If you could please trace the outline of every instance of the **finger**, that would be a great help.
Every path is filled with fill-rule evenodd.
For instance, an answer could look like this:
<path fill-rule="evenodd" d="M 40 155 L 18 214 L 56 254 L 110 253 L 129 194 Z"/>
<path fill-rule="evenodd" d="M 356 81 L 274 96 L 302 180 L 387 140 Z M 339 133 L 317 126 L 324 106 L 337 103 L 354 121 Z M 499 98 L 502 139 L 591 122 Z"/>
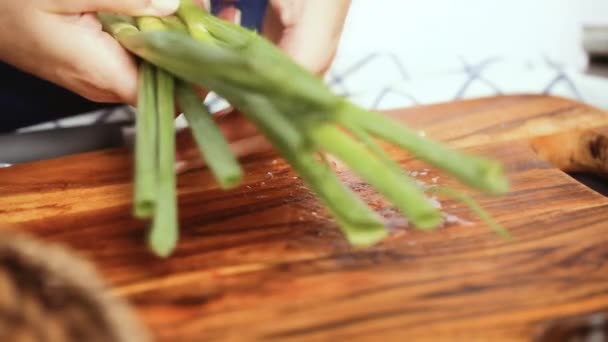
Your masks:
<path fill-rule="evenodd" d="M 218 14 L 218 17 L 226 21 L 230 22 L 234 24 L 240 24 L 241 22 L 241 11 L 235 7 L 230 6 L 232 7 L 226 7 L 221 10 Z"/>
<path fill-rule="evenodd" d="M 50 61 L 48 65 L 54 65 L 54 68 L 40 68 L 39 72 L 41 77 L 64 87 L 90 100 L 97 102 L 120 102 L 133 105 L 136 101 L 137 85 L 137 68 L 134 59 L 109 35 L 101 31 L 93 18 L 89 16 L 82 16 L 81 20 L 77 22 L 60 21 L 53 17 L 41 16 L 37 23 L 40 30 L 53 31 L 53 35 L 41 37 L 45 42 L 31 42 L 35 45 L 42 46 L 47 50 L 43 52 Z"/>
<path fill-rule="evenodd" d="M 260 153 L 272 151 L 273 146 L 262 136 L 258 135 L 231 142 L 229 146 L 231 151 L 236 157 L 238 159 Z M 204 168 L 206 165 L 205 160 L 199 157 L 198 151 L 196 151 L 197 154 L 185 159 L 178 160 L 175 165 L 176 174 L 182 174 L 195 169 Z"/>
<path fill-rule="evenodd" d="M 230 111 L 216 113 L 213 118 L 215 122 L 218 126 L 226 140 L 231 141 L 241 140 L 258 134 L 256 127 L 250 122 L 239 112 L 230 110 Z M 188 129 L 178 135 L 177 149 L 184 151 L 195 148 L 195 142 Z"/>
<path fill-rule="evenodd" d="M 89 0 L 85 1 L 81 0 L 45 0 L 46 4 L 46 9 L 54 13 L 60 13 L 64 14 L 105 11 L 135 16 L 152 15 L 163 16 L 172 14 L 179 8 L 179 0 Z"/>
<path fill-rule="evenodd" d="M 330 2 L 322 0 L 299 0 L 286 1 L 273 1 L 263 27 L 263 32 L 288 54 L 304 67 L 316 74 L 321 75 L 327 71 L 335 55 L 346 17 L 350 1 L 346 0 L 335 0 Z"/>
<path fill-rule="evenodd" d="M 272 146 L 258 132 L 254 125 L 249 122 L 241 113 L 234 111 L 227 111 L 223 113 L 221 112 L 214 116 L 214 120 L 218 125 L 224 136 L 230 143 L 231 150 L 238 158 L 265 151 L 270 150 Z M 178 172 L 182 173 L 192 169 L 200 168 L 205 166 L 196 142 L 193 137 L 190 129 L 184 129 L 178 133 L 177 140 L 177 149 L 176 156 L 177 164 L 176 168 Z"/>
<path fill-rule="evenodd" d="M 96 17 L 96 16 L 90 13 L 84 13 L 86 14 L 79 15 L 78 22 L 79 25 L 83 27 L 88 28 L 95 31 L 102 31 L 103 28 L 101 23 Z"/>
<path fill-rule="evenodd" d="M 211 0 L 194 0 L 196 3 L 207 11 L 211 11 Z"/>

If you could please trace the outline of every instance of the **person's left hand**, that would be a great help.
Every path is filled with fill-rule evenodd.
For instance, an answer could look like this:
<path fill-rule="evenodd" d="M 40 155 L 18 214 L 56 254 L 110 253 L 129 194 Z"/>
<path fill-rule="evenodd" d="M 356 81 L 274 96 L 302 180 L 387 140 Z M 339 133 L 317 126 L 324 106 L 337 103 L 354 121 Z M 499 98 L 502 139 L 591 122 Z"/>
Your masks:
<path fill-rule="evenodd" d="M 101 25 L 93 13 L 100 11 L 107 11 L 135 16 L 148 15 L 162 16 L 173 14 L 180 4 L 178 0 L 28 0 L 15 1 L 0 1 L 0 60 L 30 74 L 51 82 L 95 102 L 135 104 L 137 94 L 137 70 L 134 58 L 130 55 L 108 34 L 102 31 Z"/>

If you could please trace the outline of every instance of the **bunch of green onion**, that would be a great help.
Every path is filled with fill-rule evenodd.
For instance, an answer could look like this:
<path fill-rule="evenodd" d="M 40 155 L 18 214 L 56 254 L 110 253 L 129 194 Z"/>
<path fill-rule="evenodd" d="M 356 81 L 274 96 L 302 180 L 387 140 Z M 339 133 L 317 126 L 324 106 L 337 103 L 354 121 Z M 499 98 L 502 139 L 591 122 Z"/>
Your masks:
<path fill-rule="evenodd" d="M 419 229 L 430 230 L 442 224 L 442 215 L 425 194 L 428 190 L 441 191 L 462 200 L 499 232 L 507 234 L 468 197 L 447 189 L 422 187 L 405 173 L 375 141 L 379 139 L 397 146 L 459 180 L 466 185 L 489 194 L 502 194 L 509 188 L 501 165 L 497 162 L 452 150 L 435 141 L 421 137 L 414 131 L 382 115 L 365 110 L 336 95 L 318 78 L 301 67 L 266 39 L 247 29 L 221 20 L 207 13 L 191 0 L 182 0 L 176 16 L 135 18 L 107 13 L 97 13 L 107 31 L 140 60 L 140 84 L 135 146 L 135 164 L 134 215 L 139 218 L 152 220 L 148 243 L 154 253 L 165 258 L 172 253 L 178 241 L 178 212 L 176 204 L 175 147 L 174 112 L 177 104 L 183 112 L 205 161 L 221 188 L 228 190 L 239 186 L 243 172 L 224 137 L 195 91 L 196 86 L 215 92 L 244 114 L 265 136 L 318 197 L 336 220 L 349 242 L 357 246 L 369 246 L 382 240 L 388 234 L 383 219 L 341 182 L 325 157 L 330 155 L 340 160 L 393 204 Z"/>

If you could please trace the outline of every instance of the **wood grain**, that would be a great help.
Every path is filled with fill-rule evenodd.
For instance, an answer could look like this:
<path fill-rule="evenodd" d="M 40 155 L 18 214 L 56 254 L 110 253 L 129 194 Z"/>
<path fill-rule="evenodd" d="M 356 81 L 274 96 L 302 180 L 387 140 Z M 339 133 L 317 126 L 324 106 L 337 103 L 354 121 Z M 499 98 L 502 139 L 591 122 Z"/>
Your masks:
<path fill-rule="evenodd" d="M 608 128 L 608 114 L 565 99 L 537 96 L 515 96 L 492 98 L 401 110 L 386 113 L 431 136 L 466 150 L 499 159 L 506 164 L 513 191 L 501 198 L 475 196 L 515 236 L 509 242 L 498 237 L 459 204 L 442 199 L 444 210 L 472 224 L 451 224 L 430 234 L 409 230 L 395 213 L 382 209 L 382 201 L 365 185 L 347 172 L 341 177 L 383 212 L 392 223 L 392 236 L 382 244 L 367 250 L 351 249 L 309 191 L 281 159 L 270 153 L 244 159 L 247 174 L 244 186 L 234 191 L 219 191 L 207 170 L 195 170 L 179 177 L 181 240 L 176 254 L 166 261 L 153 258 L 143 244 L 146 224 L 131 218 L 131 157 L 128 150 L 104 151 L 0 169 L 0 221 L 12 223 L 45 239 L 70 245 L 93 260 L 121 296 L 127 297 L 160 341 L 348 340 L 435 341 L 529 341 L 549 322 L 566 316 L 587 314 L 608 309 L 608 200 L 537 156 L 531 146 L 530 139 L 575 129 Z M 411 170 L 424 170 L 427 166 L 393 149 L 393 156 Z M 432 168 L 427 174 L 419 177 L 428 182 L 453 183 Z"/>

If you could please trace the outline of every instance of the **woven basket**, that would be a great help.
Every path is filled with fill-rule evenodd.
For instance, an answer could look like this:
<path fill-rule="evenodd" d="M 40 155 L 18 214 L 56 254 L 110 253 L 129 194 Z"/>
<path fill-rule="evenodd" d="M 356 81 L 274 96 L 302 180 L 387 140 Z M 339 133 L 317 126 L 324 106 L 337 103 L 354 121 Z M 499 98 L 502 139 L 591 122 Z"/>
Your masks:
<path fill-rule="evenodd" d="M 68 342 L 102 342 L 132 342 L 149 341 L 148 334 L 132 314 L 124 301 L 112 295 L 91 264 L 65 247 L 47 244 L 20 233 L 0 230 L 0 341 L 22 342 L 39 341 Z"/>

